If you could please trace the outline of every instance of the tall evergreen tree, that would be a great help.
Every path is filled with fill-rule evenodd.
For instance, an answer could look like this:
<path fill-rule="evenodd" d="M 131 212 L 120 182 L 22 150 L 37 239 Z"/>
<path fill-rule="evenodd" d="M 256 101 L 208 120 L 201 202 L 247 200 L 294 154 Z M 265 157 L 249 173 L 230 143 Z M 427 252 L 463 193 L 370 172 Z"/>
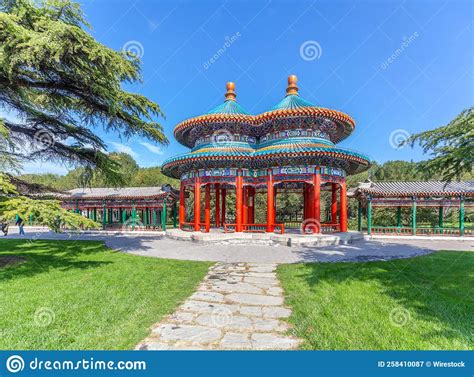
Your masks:
<path fill-rule="evenodd" d="M 472 174 L 474 169 L 474 108 L 466 109 L 447 125 L 428 131 L 413 135 L 405 142 L 413 146 L 416 143 L 420 144 L 425 153 L 431 153 L 433 158 L 423 163 L 423 168 L 432 173 L 439 173 L 445 181 L 449 181 L 462 178 L 463 174 Z"/>
<path fill-rule="evenodd" d="M 135 135 L 146 137 L 158 143 L 168 143 L 162 127 L 152 119 L 163 114 L 158 105 L 142 95 L 128 92 L 122 89 L 122 83 L 135 83 L 141 80 L 139 59 L 131 53 L 113 50 L 96 41 L 85 29 L 89 27 L 83 17 L 79 5 L 69 0 L 46 0 L 32 2 L 28 0 L 0 0 L 0 107 L 9 114 L 14 114 L 14 119 L 0 119 L 1 154 L 3 162 L 44 160 L 66 162 L 73 166 L 96 168 L 112 180 L 118 180 L 121 176 L 116 172 L 117 164 L 107 155 L 105 143 L 93 132 L 93 128 L 100 125 L 106 130 L 119 132 L 125 138 Z"/>
<path fill-rule="evenodd" d="M 8 116 L 0 120 L 0 220 L 11 220 L 16 213 L 25 218 L 33 214 L 36 220 L 57 230 L 63 224 L 74 227 L 95 227 L 91 221 L 61 209 L 58 202 L 51 201 L 36 201 L 21 195 L 11 187 L 11 177 L 3 173 L 18 170 L 22 161 L 46 161 L 63 162 L 72 167 L 81 167 L 85 177 L 92 177 L 92 171 L 97 171 L 111 183 L 123 182 L 119 163 L 106 153 L 105 143 L 92 130 L 101 125 L 105 130 L 119 132 L 125 139 L 136 134 L 164 145 L 168 142 L 161 125 L 154 121 L 155 116 L 163 116 L 157 104 L 142 95 L 125 91 L 122 87 L 122 83 L 135 83 L 141 80 L 139 58 L 130 53 L 111 49 L 96 41 L 87 31 L 88 27 L 78 4 L 69 0 L 0 0 L 0 110 Z"/>

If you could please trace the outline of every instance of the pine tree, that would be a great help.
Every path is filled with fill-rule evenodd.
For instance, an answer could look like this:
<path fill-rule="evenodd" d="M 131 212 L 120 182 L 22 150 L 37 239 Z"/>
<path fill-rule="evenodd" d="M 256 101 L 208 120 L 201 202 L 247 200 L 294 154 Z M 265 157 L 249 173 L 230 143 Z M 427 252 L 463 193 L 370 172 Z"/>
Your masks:
<path fill-rule="evenodd" d="M 423 169 L 432 173 L 438 173 L 442 176 L 443 180 L 450 181 L 457 179 L 462 179 L 463 175 L 472 175 L 474 168 L 474 108 L 466 109 L 447 125 L 428 131 L 413 135 L 405 142 L 413 146 L 416 142 L 420 145 L 425 153 L 430 153 L 434 157 L 421 165 Z"/>
<path fill-rule="evenodd" d="M 117 164 L 108 156 L 104 142 L 91 129 L 102 124 L 106 131 L 116 131 L 126 138 L 136 135 L 148 138 L 163 145 L 168 142 L 161 125 L 153 121 L 154 117 L 163 115 L 158 105 L 144 96 L 122 90 L 121 83 L 132 83 L 141 81 L 139 59 L 131 53 L 111 49 L 96 41 L 85 29 L 89 27 L 83 17 L 79 5 L 69 0 L 46 0 L 32 2 L 28 0 L 0 0 L 0 109 L 15 115 L 15 120 L 0 118 L 0 163 L 10 167 L 16 162 L 41 160 L 66 162 L 71 166 L 81 166 L 87 169 L 97 168 L 112 181 L 121 180 L 116 171 Z"/>

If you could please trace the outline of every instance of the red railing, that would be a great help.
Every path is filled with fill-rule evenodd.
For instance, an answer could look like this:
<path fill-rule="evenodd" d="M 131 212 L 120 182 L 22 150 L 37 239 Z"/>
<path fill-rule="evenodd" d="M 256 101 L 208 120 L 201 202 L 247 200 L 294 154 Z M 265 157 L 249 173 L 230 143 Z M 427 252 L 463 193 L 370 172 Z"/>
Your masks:
<path fill-rule="evenodd" d="M 262 223 L 258 224 L 242 224 L 243 232 L 264 233 L 265 233 L 267 228 L 267 224 L 265 223 Z M 224 224 L 224 232 L 226 233 L 235 232 L 235 231 L 237 224 L 230 224 L 226 223 L 228 224 Z M 285 229 L 284 224 L 280 223 L 276 224 L 273 224 L 274 230 L 278 229 L 280 234 L 284 234 Z"/>
<path fill-rule="evenodd" d="M 201 232 L 205 232 L 206 233 L 210 231 L 210 223 L 208 228 L 206 224 L 207 223 L 204 223 L 200 222 L 199 224 L 200 230 Z"/>
<path fill-rule="evenodd" d="M 186 231 L 194 231 L 194 223 L 192 222 L 184 222 L 182 223 L 181 224 L 181 230 Z"/>
<path fill-rule="evenodd" d="M 284 234 L 285 230 L 285 226 L 284 223 L 275 223 L 277 224 L 273 224 L 274 228 L 275 230 L 275 228 L 279 228 L 280 230 L 280 234 Z"/>
<path fill-rule="evenodd" d="M 340 232 L 340 224 L 338 223 L 321 223 L 320 226 L 321 224 L 320 232 L 323 233 L 335 233 Z"/>

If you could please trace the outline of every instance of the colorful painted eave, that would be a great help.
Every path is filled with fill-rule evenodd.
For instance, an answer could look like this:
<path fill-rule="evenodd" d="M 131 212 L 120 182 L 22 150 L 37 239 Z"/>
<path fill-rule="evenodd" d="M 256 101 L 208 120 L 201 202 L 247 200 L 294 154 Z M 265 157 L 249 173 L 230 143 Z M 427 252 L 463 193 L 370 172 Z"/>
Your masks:
<path fill-rule="evenodd" d="M 220 124 L 225 123 L 231 124 L 238 123 L 249 127 L 251 136 L 260 137 L 263 133 L 261 130 L 263 125 L 273 120 L 288 118 L 288 119 L 305 117 L 326 118 L 335 121 L 341 129 L 331 140 L 337 143 L 343 140 L 351 134 L 355 128 L 355 123 L 353 119 L 345 113 L 335 110 L 318 107 L 308 108 L 286 109 L 281 109 L 269 111 L 256 116 L 240 114 L 207 114 L 186 120 L 178 124 L 174 130 L 174 135 L 177 140 L 184 145 L 190 147 L 194 146 L 185 141 L 184 133 L 195 127 L 204 127 L 212 123 Z"/>
<path fill-rule="evenodd" d="M 405 197 L 450 197 L 448 196 L 458 197 L 462 196 L 471 198 L 474 197 L 474 181 L 462 182 L 423 181 L 416 181 L 414 182 L 365 182 L 360 184 L 354 191 L 354 195 L 361 194 L 368 195 L 374 197 L 394 198 Z"/>
<path fill-rule="evenodd" d="M 283 147 L 271 149 L 258 150 L 252 153 L 246 151 L 230 150 L 197 151 L 200 153 L 193 152 L 175 156 L 164 161 L 163 166 L 163 171 L 170 171 L 181 165 L 192 164 L 197 161 L 216 160 L 239 161 L 246 161 L 251 165 L 257 165 L 261 162 L 267 161 L 273 159 L 284 159 L 288 160 L 301 157 L 309 158 L 328 157 L 353 163 L 365 168 L 371 164 L 371 159 L 367 156 L 357 152 L 335 147 L 330 147 L 324 146 L 320 147 L 316 146 L 304 146 L 300 145 L 296 147 Z M 360 168 L 354 167 L 354 172 L 358 172 Z M 291 160 L 287 163 L 291 166 Z"/>

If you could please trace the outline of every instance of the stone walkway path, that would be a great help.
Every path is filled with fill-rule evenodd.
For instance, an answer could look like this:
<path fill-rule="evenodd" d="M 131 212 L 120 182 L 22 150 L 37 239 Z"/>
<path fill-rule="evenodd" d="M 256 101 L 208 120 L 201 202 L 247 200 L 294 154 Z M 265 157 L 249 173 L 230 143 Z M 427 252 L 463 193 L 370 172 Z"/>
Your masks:
<path fill-rule="evenodd" d="M 208 273 L 196 292 L 173 314 L 154 326 L 151 335 L 135 348 L 139 349 L 158 350 L 169 349 L 296 349 L 300 340 L 287 335 L 290 326 L 282 320 L 291 314 L 291 310 L 283 306 L 283 292 L 276 276 L 276 264 L 238 263 L 217 263 L 209 269 Z"/>

